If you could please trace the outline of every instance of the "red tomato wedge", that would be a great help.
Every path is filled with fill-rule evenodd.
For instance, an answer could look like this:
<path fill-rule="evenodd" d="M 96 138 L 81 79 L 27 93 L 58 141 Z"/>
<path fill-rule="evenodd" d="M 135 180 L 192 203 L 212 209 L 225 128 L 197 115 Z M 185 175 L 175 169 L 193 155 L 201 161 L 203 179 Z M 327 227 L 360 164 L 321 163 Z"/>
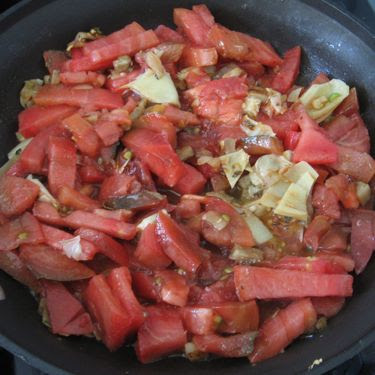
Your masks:
<path fill-rule="evenodd" d="M 205 47 L 209 47 L 210 43 L 208 39 L 208 35 L 210 28 L 202 18 L 195 12 L 191 10 L 180 8 L 175 8 L 173 11 L 173 18 L 174 22 L 181 30 L 186 37 L 195 45 Z"/>
<path fill-rule="evenodd" d="M 129 240 L 133 238 L 136 234 L 136 226 L 132 224 L 126 223 L 115 219 L 107 218 L 91 213 L 77 210 L 65 217 L 65 221 L 66 225 L 74 229 L 82 228 L 86 228 L 101 231 L 109 235 L 117 238 Z"/>
<path fill-rule="evenodd" d="M 45 85 L 40 89 L 35 97 L 35 104 L 42 106 L 67 105 L 79 107 L 88 107 L 96 109 L 114 109 L 122 107 L 124 103 L 120 95 L 101 88 L 81 89 L 76 89 L 72 87 L 68 87 L 61 85 Z"/>
<path fill-rule="evenodd" d="M 89 312 L 95 322 L 95 329 L 109 350 L 113 351 L 119 348 L 124 342 L 129 332 L 131 325 L 128 315 L 118 299 L 114 295 L 104 276 L 105 275 L 95 275 L 89 282 L 83 296 Z"/>
<path fill-rule="evenodd" d="M 107 257 L 116 263 L 123 266 L 127 266 L 129 263 L 129 256 L 127 252 L 125 247 L 118 242 L 107 235 L 97 230 L 81 228 L 75 232 L 75 235 L 79 235 L 83 241 L 93 244 L 97 248 L 99 252 Z"/>
<path fill-rule="evenodd" d="M 341 202 L 345 208 L 352 209 L 358 208 L 360 203 L 357 197 L 356 189 L 356 185 L 346 176 L 342 174 L 339 174 L 328 178 L 325 182 L 325 186 L 334 192 L 337 197 Z"/>
<path fill-rule="evenodd" d="M 32 182 L 19 177 L 7 176 L 3 176 L 0 180 L 0 212 L 7 217 L 10 217 L 22 214 L 25 211 L 30 208 L 31 208 L 39 193 L 39 187 Z"/>
<path fill-rule="evenodd" d="M 12 251 L 0 251 L 0 269 L 22 284 L 28 287 L 32 290 L 37 293 L 40 291 L 40 284 L 38 280 L 30 270 L 26 266 L 17 253 Z"/>
<path fill-rule="evenodd" d="M 44 224 L 41 226 L 45 239 L 45 244 L 46 244 L 56 249 L 62 251 L 60 252 L 65 253 L 64 245 L 61 241 L 71 240 L 75 237 L 71 234 L 62 230 Z M 86 239 L 80 238 L 81 253 L 76 255 L 73 259 L 80 260 L 91 260 L 98 251 L 97 246 L 92 243 L 85 240 Z"/>
<path fill-rule="evenodd" d="M 340 219 L 341 212 L 338 199 L 334 192 L 329 189 L 323 185 L 316 185 L 313 190 L 312 201 L 313 206 L 316 210 L 316 214 L 326 216 L 333 219 Z"/>
<path fill-rule="evenodd" d="M 218 53 L 224 58 L 233 59 L 240 61 L 244 61 L 249 51 L 247 42 L 243 40 L 242 36 L 238 33 L 230 30 L 218 24 L 214 24 L 211 28 L 209 32 L 208 37 L 213 46 L 217 49 Z"/>
<path fill-rule="evenodd" d="M 93 326 L 90 318 L 79 301 L 72 295 L 62 283 L 58 282 L 44 280 L 42 283 L 42 293 L 45 299 L 47 309 L 52 332 L 63 335 L 68 335 L 72 334 L 77 335 L 87 335 L 93 332 Z M 86 317 L 82 321 L 86 323 L 81 325 L 75 325 L 75 329 L 72 331 L 72 323 L 78 319 L 82 319 L 82 315 Z"/>
<path fill-rule="evenodd" d="M 183 164 L 169 143 L 162 135 L 146 129 L 135 129 L 125 135 L 122 139 L 122 141 L 126 147 L 133 151 L 137 158 L 144 162 L 151 171 L 159 177 L 160 177 L 165 184 L 172 187 L 181 179 L 185 172 L 185 169 Z"/>
<path fill-rule="evenodd" d="M 161 42 L 169 42 L 184 43 L 185 40 L 184 40 L 183 36 L 174 30 L 164 25 L 160 25 L 155 29 L 155 33 Z"/>
<path fill-rule="evenodd" d="M 345 303 L 345 298 L 343 297 L 312 297 L 311 301 L 317 314 L 329 318 L 337 314 L 343 307 Z"/>
<path fill-rule="evenodd" d="M 252 363 L 256 363 L 276 355 L 279 353 L 295 339 L 306 331 L 313 327 L 317 319 L 316 312 L 310 300 L 311 299 L 302 299 L 298 301 L 293 302 L 284 309 L 280 310 L 276 315 L 274 315 L 264 322 L 260 329 L 259 334 L 255 340 L 254 350 L 249 358 Z"/>
<path fill-rule="evenodd" d="M 46 202 L 37 201 L 35 203 L 32 211 L 34 216 L 40 221 L 47 224 L 58 226 L 64 226 L 65 224 L 64 220 L 60 215 L 56 208 L 54 207 L 50 204 Z"/>
<path fill-rule="evenodd" d="M 47 107 L 33 106 L 22 111 L 18 116 L 19 131 L 24 137 L 28 138 L 33 137 L 41 131 L 49 126 L 60 122 L 60 121 L 76 112 L 77 108 L 63 104 L 59 105 Z"/>
<path fill-rule="evenodd" d="M 256 298 L 260 299 L 271 298 L 297 298 L 319 296 L 352 296 L 352 289 L 353 277 L 349 275 L 339 274 L 318 274 L 310 272 L 306 272 L 280 269 L 272 269 L 260 267 L 244 266 L 234 266 L 234 277 L 237 294 L 242 302 Z"/>
<path fill-rule="evenodd" d="M 26 212 L 21 216 L 0 226 L 0 250 L 5 251 L 14 250 L 22 244 L 39 244 L 44 242 L 45 240 L 43 232 L 39 222 L 33 215 L 28 212 Z"/>
<path fill-rule="evenodd" d="M 51 75 L 54 71 L 61 71 L 61 69 L 63 65 L 68 59 L 68 58 L 65 52 L 61 51 L 53 50 L 48 50 L 43 53 L 43 56 L 45 64 L 45 65 Z"/>
<path fill-rule="evenodd" d="M 323 126 L 327 133 L 330 139 L 335 142 L 346 135 L 348 133 L 354 128 L 356 127 L 356 122 L 351 120 L 350 118 L 343 115 L 339 115 L 335 117 L 334 117 L 332 121 L 329 122 Z"/>
<path fill-rule="evenodd" d="M 202 192 L 207 181 L 203 174 L 195 168 L 187 163 L 183 163 L 185 171 L 184 175 L 177 183 L 174 187 L 174 190 L 181 194 L 196 194 Z"/>
<path fill-rule="evenodd" d="M 328 217 L 321 215 L 316 215 L 313 219 L 309 224 L 304 234 L 304 242 L 306 246 L 311 248 L 315 252 L 318 248 L 320 241 L 324 235 L 328 232 L 331 227 L 330 221 Z"/>
<path fill-rule="evenodd" d="M 108 121 L 99 121 L 95 123 L 94 128 L 95 131 L 104 145 L 105 146 L 110 146 L 114 144 L 119 141 L 119 140 L 123 134 L 123 131 L 119 125 L 114 122 Z"/>
<path fill-rule="evenodd" d="M 57 198 L 60 203 L 64 205 L 78 210 L 91 211 L 95 209 L 100 207 L 100 203 L 98 201 L 94 200 L 72 188 L 67 186 L 62 186 L 58 189 Z"/>
<path fill-rule="evenodd" d="M 369 261 L 373 252 L 375 249 L 375 215 L 374 211 L 366 210 L 354 210 L 352 214 L 352 221 L 351 244 L 351 254 L 354 260 L 355 264 L 355 270 L 357 274 L 361 273 L 364 269 Z"/>
<path fill-rule="evenodd" d="M 136 332 L 140 326 L 141 326 L 145 319 L 143 306 L 141 306 L 133 292 L 131 282 L 131 276 L 129 271 L 127 267 L 119 267 L 121 268 L 116 268 L 111 271 L 107 278 L 107 282 L 111 288 L 114 295 L 121 303 L 123 307 L 126 311 L 130 322 L 130 328 L 131 332 Z"/>
<path fill-rule="evenodd" d="M 195 272 L 201 263 L 200 255 L 200 251 L 197 246 L 190 242 L 181 228 L 171 217 L 160 211 L 156 221 L 156 232 L 165 254 L 179 267 L 189 272 Z"/>
<path fill-rule="evenodd" d="M 74 188 L 76 177 L 76 168 L 77 156 L 75 147 L 71 140 L 58 137 L 50 137 L 47 151 L 49 163 L 48 168 L 48 183 L 50 191 L 53 195 L 57 195 L 60 187 L 65 186 L 70 188 Z"/>
<path fill-rule="evenodd" d="M 99 195 L 99 201 L 104 202 L 111 198 L 125 196 L 129 194 L 133 194 L 138 193 L 140 189 L 140 185 L 135 176 L 129 176 L 122 174 L 115 174 L 115 175 L 107 177 L 104 179 L 101 185 Z"/>
<path fill-rule="evenodd" d="M 282 93 L 286 93 L 293 85 L 299 73 L 301 54 L 301 47 L 297 46 L 287 51 L 284 56 L 283 62 L 280 66 L 279 70 L 276 74 L 272 81 L 271 86 L 273 89 Z"/>
<path fill-rule="evenodd" d="M 351 115 L 359 112 L 359 103 L 357 95 L 357 92 L 355 87 L 354 87 L 350 89 L 350 91 L 349 96 L 345 98 L 343 102 L 335 109 L 334 114 L 337 115 L 342 115 L 349 116 Z"/>
<path fill-rule="evenodd" d="M 180 128 L 184 128 L 188 125 L 198 125 L 200 122 L 196 115 L 190 112 L 184 111 L 181 110 L 171 105 L 168 105 L 163 112 L 163 115 L 176 126 Z"/>
<path fill-rule="evenodd" d="M 187 306 L 182 309 L 182 313 L 183 321 L 185 328 L 191 333 L 195 335 L 207 335 L 215 332 L 217 324 L 215 321 L 216 316 L 212 308 L 196 306 Z"/>
<path fill-rule="evenodd" d="M 182 56 L 182 60 L 183 66 L 192 67 L 190 66 L 201 67 L 216 65 L 218 60 L 218 56 L 217 52 L 215 48 L 201 48 L 186 46 L 184 49 Z"/>
<path fill-rule="evenodd" d="M 245 332 L 247 333 L 238 334 L 225 337 L 220 336 L 213 334 L 208 335 L 204 336 L 193 336 L 193 342 L 199 351 L 205 353 L 210 353 L 218 355 L 224 357 L 237 358 L 241 357 L 245 357 L 251 354 L 253 350 L 254 339 L 256 335 L 255 332 Z"/>
<path fill-rule="evenodd" d="M 131 36 L 136 35 L 145 31 L 143 27 L 136 22 L 133 22 L 121 29 L 112 33 L 107 36 L 97 39 L 91 42 L 87 43 L 82 47 L 82 51 L 84 55 L 86 55 L 93 51 L 98 49 L 120 41 Z"/>
<path fill-rule="evenodd" d="M 150 223 L 142 232 L 138 242 L 136 250 L 134 254 L 135 258 L 142 264 L 151 269 L 164 269 L 170 265 L 171 261 L 164 253 L 156 233 L 156 223 Z"/>
<path fill-rule="evenodd" d="M 194 5 L 192 8 L 193 11 L 200 16 L 203 21 L 207 24 L 207 26 L 211 27 L 214 25 L 215 21 L 214 17 L 208 8 L 205 4 L 201 4 L 197 5 Z"/>
<path fill-rule="evenodd" d="M 154 47 L 159 44 L 159 40 L 156 35 L 151 29 L 106 45 L 95 49 L 89 52 L 85 56 L 67 61 L 63 66 L 63 71 L 70 71 L 74 72 L 83 71 L 94 71 L 110 67 L 113 61 L 119 57 L 124 55 L 133 56 L 139 51 Z"/>
<path fill-rule="evenodd" d="M 83 154 L 93 158 L 98 156 L 100 147 L 101 147 L 101 142 L 99 137 L 90 123 L 84 119 L 78 114 L 73 115 L 64 119 L 62 123 L 72 134 L 72 138 L 80 151 Z"/>
<path fill-rule="evenodd" d="M 143 324 L 138 331 L 136 346 L 136 352 L 138 360 L 143 363 L 149 363 L 161 357 L 161 356 L 182 350 L 187 340 L 185 331 L 182 322 L 179 311 L 174 309 L 169 309 L 162 306 L 152 306 L 147 309 L 147 316 Z"/>
<path fill-rule="evenodd" d="M 35 275 L 37 278 L 41 278 L 58 281 L 71 281 L 85 279 L 95 276 L 95 273 L 90 268 L 79 262 L 69 258 L 62 254 L 57 250 L 45 245 L 21 245 L 20 252 L 20 258 Z"/>
<path fill-rule="evenodd" d="M 102 74 L 94 72 L 88 71 L 90 72 L 64 72 L 60 73 L 60 82 L 67 86 L 71 85 L 90 84 L 95 87 L 102 87 L 106 80 L 106 76 Z"/>

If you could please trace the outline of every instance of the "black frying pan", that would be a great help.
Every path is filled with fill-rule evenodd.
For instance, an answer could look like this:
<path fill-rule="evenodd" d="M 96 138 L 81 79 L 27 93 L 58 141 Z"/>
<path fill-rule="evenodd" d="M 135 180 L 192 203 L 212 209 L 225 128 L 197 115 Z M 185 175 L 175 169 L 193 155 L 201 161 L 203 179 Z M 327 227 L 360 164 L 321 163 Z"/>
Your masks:
<path fill-rule="evenodd" d="M 116 375 L 133 374 L 142 375 L 159 374 L 237 374 L 285 374 L 302 373 L 310 369 L 311 374 L 323 373 L 359 352 L 375 339 L 375 314 L 373 308 L 375 297 L 375 260 L 355 281 L 354 294 L 340 314 L 331 320 L 327 329 L 313 339 L 298 340 L 283 354 L 253 367 L 245 360 L 216 359 L 209 362 L 193 363 L 178 357 L 170 358 L 153 364 L 145 365 L 138 363 L 132 349 L 123 348 L 115 353 L 109 353 L 102 344 L 83 338 L 59 338 L 49 333 L 43 325 L 37 311 L 37 304 L 26 289 L 0 271 L 0 282 L 8 298 L 0 303 L 0 344 L 36 367 L 50 374 L 75 374 Z M 301 81 L 305 83 L 312 79 L 318 72 L 323 71 L 358 88 L 362 109 L 373 140 L 375 135 L 375 42 L 373 37 L 355 21 L 323 1 L 313 0 L 205 0 L 218 21 L 231 28 L 249 33 L 271 42 L 281 52 L 299 43 L 304 47 L 303 67 Z M 146 27 L 153 27 L 160 23 L 172 24 L 172 8 L 178 6 L 190 7 L 196 1 L 168 0 L 62 0 L 56 1 L 26 0 L 0 19 L 0 162 L 6 161 L 6 153 L 16 142 L 14 134 L 17 127 L 16 115 L 20 109 L 18 102 L 19 91 L 24 80 L 44 76 L 42 52 L 47 49 L 63 49 L 76 33 L 98 25 L 106 34 L 135 19 Z M 312 366 L 314 360 L 323 359 L 319 365 Z"/>

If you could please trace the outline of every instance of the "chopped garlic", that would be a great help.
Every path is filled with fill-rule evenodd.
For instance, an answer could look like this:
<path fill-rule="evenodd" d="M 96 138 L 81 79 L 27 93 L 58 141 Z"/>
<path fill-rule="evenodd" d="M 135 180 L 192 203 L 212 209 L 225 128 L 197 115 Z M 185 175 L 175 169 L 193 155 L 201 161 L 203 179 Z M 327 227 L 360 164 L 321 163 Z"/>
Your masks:
<path fill-rule="evenodd" d="M 192 147 L 190 146 L 185 146 L 179 149 L 176 149 L 176 152 L 180 159 L 180 160 L 184 161 L 194 156 L 194 151 Z"/>
<path fill-rule="evenodd" d="M 270 126 L 254 120 L 246 116 L 245 115 L 241 124 L 241 129 L 245 132 L 247 136 L 251 137 L 252 136 L 260 136 L 260 135 L 273 137 L 275 134 Z"/>
<path fill-rule="evenodd" d="M 141 222 L 137 224 L 137 229 L 141 231 L 143 231 L 148 225 L 153 223 L 155 222 L 158 215 L 158 211 L 157 213 L 151 215 L 144 218 Z"/>
<path fill-rule="evenodd" d="M 281 179 L 280 171 L 282 172 L 284 170 L 291 167 L 293 164 L 288 160 L 284 157 L 279 155 L 270 154 L 259 157 L 254 166 L 255 171 L 257 174 L 263 181 L 265 185 L 269 186 Z"/>
<path fill-rule="evenodd" d="M 290 183 L 285 181 L 280 180 L 265 190 L 261 198 L 254 202 L 263 205 L 264 207 L 275 208 L 284 195 L 288 189 L 290 185 Z"/>
<path fill-rule="evenodd" d="M 251 118 L 255 118 L 257 115 L 260 109 L 260 107 L 262 103 L 262 99 L 257 96 L 254 96 L 250 94 L 245 98 L 245 100 L 242 106 L 243 111 Z"/>
<path fill-rule="evenodd" d="M 37 93 L 43 85 L 44 84 L 43 80 L 39 79 L 33 79 L 25 81 L 23 88 L 21 89 L 20 96 L 20 104 L 21 104 L 23 108 L 27 108 L 33 105 L 34 103 L 34 98 Z"/>
<path fill-rule="evenodd" d="M 241 176 L 249 162 L 249 155 L 245 151 L 241 149 L 241 150 L 224 155 L 219 157 L 222 167 L 230 185 L 233 188 Z"/>
<path fill-rule="evenodd" d="M 136 79 L 125 86 L 126 87 L 131 89 L 149 101 L 153 103 L 168 103 L 180 106 L 178 94 L 173 82 L 171 78 L 169 73 L 166 73 L 159 79 L 152 69 L 147 69 L 143 74 L 139 75 Z"/>
<path fill-rule="evenodd" d="M 266 89 L 268 96 L 267 100 L 263 108 L 268 116 L 272 117 L 274 115 L 283 114 L 287 109 L 286 96 L 281 94 L 281 93 L 272 89 L 268 88 L 266 88 Z"/>
<path fill-rule="evenodd" d="M 299 99 L 302 103 L 310 116 L 319 123 L 326 119 L 334 110 L 349 94 L 349 86 L 343 81 L 337 79 L 333 79 L 328 82 L 321 84 L 313 84 Z"/>
<path fill-rule="evenodd" d="M 356 193 L 359 200 L 362 206 L 366 205 L 366 203 L 370 200 L 371 196 L 371 190 L 370 186 L 366 183 L 359 181 L 357 181 L 356 184 Z"/>
<path fill-rule="evenodd" d="M 250 212 L 248 210 L 244 216 L 244 218 L 250 229 L 254 239 L 257 245 L 260 245 L 267 242 L 273 238 L 273 236 L 269 229 L 268 229 L 262 221 L 262 220 Z"/>
<path fill-rule="evenodd" d="M 208 164 L 214 168 L 215 169 L 219 169 L 221 165 L 220 159 L 210 156 L 203 156 L 205 155 L 198 157 L 197 162 L 198 165 Z"/>

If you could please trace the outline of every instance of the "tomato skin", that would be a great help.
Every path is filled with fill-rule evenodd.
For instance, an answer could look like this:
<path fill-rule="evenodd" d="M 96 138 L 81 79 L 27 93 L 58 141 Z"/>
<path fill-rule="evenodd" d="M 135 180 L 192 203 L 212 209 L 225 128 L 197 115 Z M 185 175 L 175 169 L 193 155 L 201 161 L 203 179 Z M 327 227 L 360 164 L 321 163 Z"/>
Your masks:
<path fill-rule="evenodd" d="M 125 247 L 109 236 L 97 230 L 81 228 L 75 231 L 75 235 L 79 235 L 83 240 L 93 244 L 97 248 L 99 252 L 107 257 L 116 263 L 123 266 L 127 266 L 129 263 L 129 257 Z"/>
<path fill-rule="evenodd" d="M 195 335 L 207 335 L 215 332 L 216 325 L 214 320 L 215 316 L 213 309 L 208 307 L 194 306 L 187 306 L 182 309 L 182 314 L 184 325 L 187 331 Z"/>
<path fill-rule="evenodd" d="M 304 241 L 305 245 L 311 248 L 314 252 L 318 249 L 319 243 L 322 237 L 328 232 L 331 227 L 330 221 L 328 217 L 321 215 L 316 215 L 313 219 L 309 224 L 304 234 Z"/>
<path fill-rule="evenodd" d="M 150 223 L 142 232 L 141 236 L 138 242 L 136 250 L 134 255 L 138 261 L 150 269 L 163 269 L 167 267 L 171 264 L 171 260 L 164 254 L 163 250 L 156 234 L 156 223 Z"/>
<path fill-rule="evenodd" d="M 73 114 L 78 108 L 66 105 L 57 105 L 55 106 L 46 107 L 34 106 L 26 109 L 19 113 L 18 117 L 19 131 L 24 137 L 28 138 L 33 137 L 38 134 L 41 130 L 46 128 L 49 126 L 59 122 L 65 118 Z"/>
<path fill-rule="evenodd" d="M 161 42 L 170 42 L 183 43 L 186 41 L 185 40 L 182 35 L 179 34 L 179 33 L 172 29 L 164 25 L 159 25 L 154 31 L 157 36 Z"/>
<path fill-rule="evenodd" d="M 37 278 L 41 278 L 58 281 L 71 281 L 85 279 L 89 278 L 95 275 L 93 271 L 83 264 L 67 257 L 51 247 L 44 245 L 21 245 L 20 250 L 20 258 L 35 275 Z"/>
<path fill-rule="evenodd" d="M 49 189 L 53 195 L 57 195 L 60 187 L 65 185 L 71 188 L 74 188 L 76 176 L 76 171 L 77 153 L 74 144 L 70 140 L 58 137 L 50 137 L 49 140 L 47 151 L 49 163 L 48 168 L 48 183 Z"/>
<path fill-rule="evenodd" d="M 237 293 L 241 301 L 250 300 L 256 298 L 260 299 L 273 298 L 293 298 L 318 296 L 352 296 L 352 289 L 353 277 L 349 275 L 327 274 L 314 274 L 316 273 L 280 269 L 272 269 L 260 267 L 234 266 L 234 277 Z"/>
<path fill-rule="evenodd" d="M 208 37 L 210 41 L 215 47 L 220 55 L 225 58 L 238 60 L 239 61 L 243 61 L 247 55 L 249 51 L 248 45 L 238 33 L 230 30 L 218 24 L 214 24 L 211 28 L 209 32 Z"/>
<path fill-rule="evenodd" d="M 202 192 L 207 181 L 203 174 L 195 168 L 187 163 L 183 163 L 185 171 L 184 175 L 176 184 L 173 189 L 181 194 L 197 194 Z"/>
<path fill-rule="evenodd" d="M 286 93 L 293 85 L 299 73 L 301 54 L 301 47 L 297 46 L 287 51 L 284 56 L 283 62 L 280 66 L 280 70 L 276 74 L 272 81 L 271 86 L 273 89 L 282 93 Z"/>
<path fill-rule="evenodd" d="M 189 242 L 189 240 L 176 222 L 167 215 L 162 212 L 160 212 L 156 220 L 156 232 L 165 254 L 179 267 L 189 272 L 195 273 L 201 263 L 201 260 L 199 255 L 200 251 L 194 244 Z"/>
<path fill-rule="evenodd" d="M 345 298 L 343 297 L 315 297 L 310 299 L 318 315 L 321 315 L 326 317 L 329 318 L 337 314 L 343 307 L 345 303 Z"/>
<path fill-rule="evenodd" d="M 137 158 L 144 162 L 151 171 L 162 179 L 165 184 L 171 187 L 175 186 L 178 181 L 184 175 L 185 171 L 183 164 L 169 143 L 162 135 L 146 129 L 135 129 L 125 135 L 122 139 L 123 144 L 133 151 Z"/>
<path fill-rule="evenodd" d="M 81 211 L 77 210 L 65 217 L 64 221 L 68 227 L 75 229 L 82 228 L 80 227 L 101 231 L 111 236 L 122 239 L 129 240 L 133 238 L 136 234 L 137 230 L 135 225 L 127 223 L 117 220 L 103 217 L 89 212 Z"/>
<path fill-rule="evenodd" d="M 188 299 L 189 291 L 189 287 L 186 278 L 180 275 L 176 272 L 172 270 L 160 270 L 155 272 L 155 277 L 159 284 L 160 282 L 160 289 L 159 293 L 162 301 L 168 304 L 181 307 L 186 305 Z"/>
<path fill-rule="evenodd" d="M 45 244 L 46 244 L 62 252 L 63 254 L 63 247 L 60 243 L 61 240 L 68 240 L 73 238 L 74 236 L 71 234 L 62 230 L 43 224 L 42 225 L 42 230 L 45 237 Z M 89 242 L 82 238 L 81 238 L 80 242 L 82 249 L 82 253 L 78 260 L 89 260 L 93 258 L 99 249 L 93 244 Z"/>
<path fill-rule="evenodd" d="M 142 363 L 149 363 L 163 356 L 173 352 L 182 350 L 187 340 L 186 333 L 183 326 L 179 311 L 175 309 L 169 309 L 163 306 L 159 306 L 152 306 L 147 309 L 148 314 L 143 324 L 138 331 L 136 346 L 136 352 L 138 360 Z"/>
<path fill-rule="evenodd" d="M 197 335 L 193 337 L 193 342 L 197 348 L 200 352 L 216 354 L 217 355 L 224 357 L 236 358 L 249 356 L 253 350 L 253 342 L 255 335 L 252 331 L 244 333 L 224 337 L 213 334 L 202 336 Z"/>
<path fill-rule="evenodd" d="M 341 214 L 340 206 L 339 205 L 337 196 L 329 189 L 323 185 L 316 185 L 313 190 L 312 200 L 312 204 L 316 211 L 315 212 L 316 215 L 322 215 L 327 216 L 333 219 L 339 219 Z"/>
<path fill-rule="evenodd" d="M 218 56 L 217 52 L 215 48 L 195 48 L 197 47 L 185 46 L 182 56 L 182 62 L 183 66 L 188 67 L 193 66 L 198 67 L 202 67 L 216 65 L 218 60 Z"/>
<path fill-rule="evenodd" d="M 102 275 L 97 275 L 90 279 L 90 280 L 83 296 L 90 314 L 97 323 L 95 328 L 104 343 L 110 351 L 114 351 L 120 347 L 129 333 L 130 325 L 130 321 L 125 310 L 118 299 L 114 295 L 104 276 Z"/>
<path fill-rule="evenodd" d="M 39 193 L 39 187 L 32 182 L 24 179 L 20 177 L 8 176 L 3 176 L 0 180 L 0 212 L 7 217 L 10 217 L 22 214 L 25 211 L 31 207 L 36 199 Z"/>
<path fill-rule="evenodd" d="M 133 332 L 137 331 L 139 327 L 143 324 L 145 318 L 144 315 L 144 310 L 143 306 L 139 303 L 136 297 L 133 292 L 131 284 L 131 276 L 129 271 L 127 267 L 120 267 L 112 270 L 108 276 L 107 281 L 112 290 L 113 295 L 119 300 L 126 311 L 130 322 L 130 331 Z"/>
<path fill-rule="evenodd" d="M 12 251 L 0 251 L 0 269 L 22 284 L 26 286 L 32 290 L 37 293 L 40 291 L 40 284 L 38 280 L 22 261 L 17 253 Z"/>
<path fill-rule="evenodd" d="M 256 363 L 274 356 L 278 354 L 296 338 L 309 329 L 313 327 L 317 319 L 316 312 L 310 300 L 311 299 L 302 299 L 291 303 L 285 308 L 281 310 L 275 315 L 272 316 L 264 322 L 260 329 L 259 334 L 255 340 L 254 350 L 249 358 L 252 363 Z"/>
<path fill-rule="evenodd" d="M 25 212 L 22 216 L 16 218 L 0 226 L 0 251 L 6 251 L 13 250 L 22 244 L 39 244 L 44 242 L 45 240 L 40 224 L 36 218 L 31 214 L 29 212 Z"/>
<path fill-rule="evenodd" d="M 45 299 L 51 326 L 52 332 L 56 334 L 67 335 L 73 334 L 76 335 L 87 335 L 93 332 L 93 326 L 90 318 L 83 308 L 82 304 L 72 295 L 62 283 L 58 282 L 43 280 L 42 283 L 42 294 Z M 73 327 L 70 323 L 84 315 L 87 319 L 84 325 L 76 326 L 74 330 L 70 329 Z"/>
<path fill-rule="evenodd" d="M 75 209 L 87 211 L 91 211 L 95 209 L 100 207 L 100 203 L 79 192 L 78 191 L 67 186 L 61 186 L 58 190 L 57 198 L 60 203 L 64 205 Z"/>

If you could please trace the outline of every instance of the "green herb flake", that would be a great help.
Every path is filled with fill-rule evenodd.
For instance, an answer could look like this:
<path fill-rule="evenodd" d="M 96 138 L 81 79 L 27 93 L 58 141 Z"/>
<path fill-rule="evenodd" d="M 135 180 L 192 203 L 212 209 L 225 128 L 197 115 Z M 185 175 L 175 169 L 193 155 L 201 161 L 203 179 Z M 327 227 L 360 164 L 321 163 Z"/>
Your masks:
<path fill-rule="evenodd" d="M 341 96 L 341 94 L 336 92 L 332 93 L 328 98 L 328 101 L 331 102 L 332 102 L 336 99 Z"/>

